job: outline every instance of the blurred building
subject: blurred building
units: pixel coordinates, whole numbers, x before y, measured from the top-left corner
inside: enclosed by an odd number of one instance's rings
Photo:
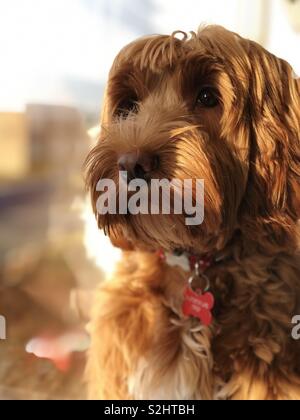
[[[74,168],[79,159],[83,157],[82,151],[87,150],[88,144],[82,117],[76,109],[68,107],[43,105],[29,105],[26,110],[27,130],[27,134],[30,140],[30,166],[33,171],[46,170],[53,172],[63,173]]]
[[[0,179],[20,179],[28,174],[30,166],[30,160],[29,156],[30,152],[30,142],[27,133],[26,122],[26,118],[25,114],[19,113],[0,113],[0,151],[1,149],[0,158]]]
[[[87,138],[85,134],[85,129],[82,117],[76,109],[62,106],[29,105],[26,109],[25,113],[0,113],[0,179],[7,181],[12,180],[26,181],[26,178],[37,173],[48,171],[53,172],[64,172],[70,167],[74,167],[74,164],[83,156],[82,152],[88,148]]]
[[[14,256],[16,251],[32,247],[41,248],[49,241],[49,235],[63,236],[67,232],[77,231],[81,228],[77,216],[70,213],[72,203],[77,196],[84,197],[84,191],[82,165],[89,146],[84,120],[80,113],[75,109],[70,107],[41,105],[27,105],[25,113],[0,113],[0,229],[1,233],[0,250],[0,265],[8,258],[10,253]]]

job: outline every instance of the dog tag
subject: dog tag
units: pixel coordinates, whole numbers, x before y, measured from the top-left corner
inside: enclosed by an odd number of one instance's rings
[[[214,297],[209,291],[203,294],[198,291],[193,291],[189,285],[184,292],[184,300],[183,304],[182,309],[184,316],[198,318],[203,324],[203,325],[207,326],[211,325],[212,321],[212,314],[211,312],[214,306],[215,300],[214,302]]]

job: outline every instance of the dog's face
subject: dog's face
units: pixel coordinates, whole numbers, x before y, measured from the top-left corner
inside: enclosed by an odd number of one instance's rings
[[[99,194],[96,190],[97,182],[103,178],[113,179],[118,184],[119,170],[126,170],[133,178],[156,179],[203,179],[205,183],[205,217],[202,225],[190,227],[185,224],[185,215],[97,215],[99,227],[107,230],[114,242],[122,246],[124,237],[135,246],[157,249],[162,247],[169,250],[180,248],[189,249],[195,252],[209,252],[222,248],[237,230],[245,231],[251,236],[263,235],[261,229],[268,224],[273,226],[294,224],[299,214],[300,112],[299,83],[289,65],[270,54],[261,47],[219,27],[208,27],[189,37],[181,33],[170,36],[154,36],[141,39],[124,48],[117,57],[111,70],[103,109],[101,138],[87,160],[87,179],[96,213],[96,204]]]

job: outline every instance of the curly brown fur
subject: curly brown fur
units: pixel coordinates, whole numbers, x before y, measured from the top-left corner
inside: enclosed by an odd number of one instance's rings
[[[159,154],[160,166],[152,177],[172,179],[205,179],[205,219],[201,226],[187,227],[183,215],[97,216],[99,227],[106,230],[113,242],[127,250],[113,281],[102,286],[97,297],[92,325],[92,344],[88,366],[88,377],[92,398],[149,398],[300,399],[300,346],[291,337],[291,318],[300,311],[300,271],[297,222],[300,212],[300,84],[289,65],[271,54],[255,43],[219,27],[202,27],[197,34],[147,37],[138,40],[123,49],[114,62],[107,87],[103,112],[101,138],[87,159],[87,181],[95,211],[98,197],[95,187],[101,178],[110,178],[118,182],[118,155],[136,150]],[[194,320],[185,320],[180,310],[186,277],[182,270],[166,266],[151,252],[160,248],[167,250],[182,248],[198,255],[205,253],[222,254],[224,260],[207,271],[217,302],[213,325],[205,328]],[[215,108],[199,108],[195,103],[200,86],[210,86],[218,92],[219,102]],[[118,109],[125,107],[128,100],[135,101],[135,107],[119,117]]]

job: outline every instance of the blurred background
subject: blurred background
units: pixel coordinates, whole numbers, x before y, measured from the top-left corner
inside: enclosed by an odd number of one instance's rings
[[[85,399],[85,390],[83,380],[84,352],[88,346],[88,336],[84,328],[88,321],[93,291],[103,277],[97,260],[107,256],[98,239],[94,224],[87,223],[90,219],[86,210],[82,170],[82,163],[92,143],[92,136],[99,119],[103,91],[112,60],[121,47],[138,36],[151,33],[169,33],[179,29],[187,31],[196,29],[200,23],[218,23],[259,42],[276,54],[288,60],[294,67],[295,75],[300,74],[300,0],[15,0],[0,0],[0,290],[0,395],[0,399]]]

